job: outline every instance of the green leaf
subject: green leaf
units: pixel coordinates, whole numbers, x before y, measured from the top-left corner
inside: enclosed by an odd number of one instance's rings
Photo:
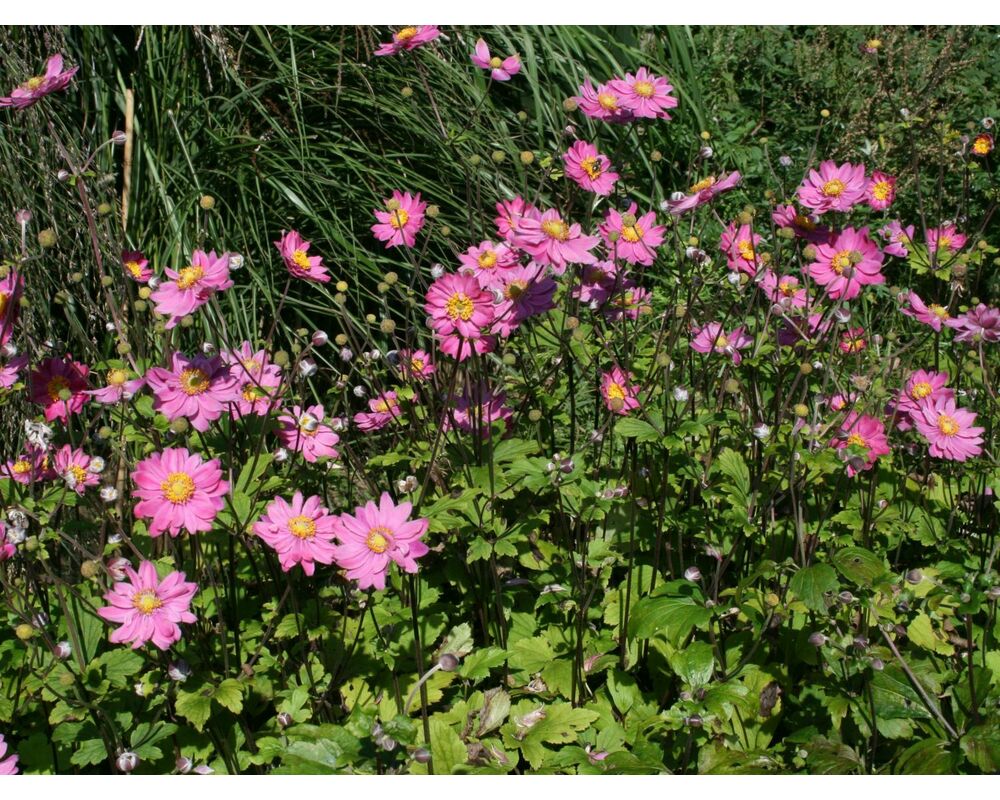
[[[460,676],[469,680],[477,681],[486,678],[492,668],[502,665],[507,660],[508,651],[493,646],[476,650],[467,655],[458,670]]]
[[[437,657],[447,653],[462,658],[472,651],[474,645],[471,626],[467,623],[461,623],[460,625],[453,627],[440,646],[437,651]]]
[[[544,637],[534,637],[519,640],[512,646],[509,661],[511,668],[518,670],[522,670],[534,673],[539,671],[546,666],[556,657],[549,642]]]
[[[954,773],[954,755],[948,750],[948,741],[938,738],[930,738],[918,742],[905,750],[897,759],[894,771],[898,774],[913,774],[918,775],[935,774],[939,775],[950,774]]]
[[[108,756],[103,739],[89,739],[78,742],[74,744],[74,751],[70,759],[71,764],[82,767],[99,764],[106,760]]]
[[[858,547],[848,547],[839,551],[833,556],[832,560],[838,571],[848,579],[858,585],[870,587],[888,571],[883,559],[868,550]]]
[[[824,595],[829,592],[836,592],[839,588],[839,583],[835,570],[827,564],[817,564],[798,570],[792,577],[789,584],[789,588],[810,610],[822,613],[827,611],[827,607]]]
[[[650,638],[658,633],[663,633],[670,642],[678,646],[694,627],[706,624],[711,618],[711,612],[692,597],[657,596],[644,598],[637,602],[631,613],[629,623],[631,637],[642,639]]]
[[[916,645],[930,651],[949,656],[954,654],[955,648],[947,639],[944,634],[935,630],[931,620],[927,614],[921,612],[907,627],[907,635],[911,642]]]
[[[479,722],[476,729],[476,737],[480,738],[499,727],[507,717],[511,707],[510,696],[501,686],[484,692],[483,705],[478,717]]]
[[[145,663],[143,658],[139,653],[127,648],[117,648],[103,654],[92,663],[92,667],[103,666],[105,675],[112,685],[120,687],[125,686],[141,671]]]
[[[729,448],[725,448],[718,455],[715,462],[716,468],[726,476],[729,480],[725,482],[730,491],[735,505],[739,505],[745,508],[749,503],[751,484],[749,470],[742,455]]]
[[[688,684],[693,687],[702,687],[710,683],[714,671],[715,659],[712,647],[708,644],[703,642],[692,642],[689,646],[676,653],[670,660],[671,666],[678,675]]]
[[[982,725],[971,728],[961,740],[961,747],[969,761],[985,773],[995,773],[1000,772],[1000,725],[995,722],[988,725]]]
[[[468,753],[465,745],[452,727],[439,717],[435,716],[430,720],[429,725],[431,741],[431,752],[435,774],[452,774],[456,768],[466,764],[468,759]]]
[[[194,691],[178,691],[175,707],[178,714],[188,720],[198,731],[202,731],[211,714],[211,707],[212,703],[211,696],[211,688],[205,688]]]
[[[629,417],[624,417],[617,422],[615,426],[615,433],[625,438],[635,438],[637,442],[656,441],[662,436],[651,424],[642,420]]]
[[[233,679],[226,679],[219,684],[215,689],[212,695],[212,699],[235,714],[239,714],[243,708],[242,685],[239,681]]]

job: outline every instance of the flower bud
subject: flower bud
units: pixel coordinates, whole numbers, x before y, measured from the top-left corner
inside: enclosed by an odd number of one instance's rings
[[[280,712],[277,716],[276,720],[279,727],[282,728],[287,728],[293,724],[293,719],[290,713],[286,712]]]
[[[459,658],[449,652],[441,655],[438,661],[438,665],[442,671],[449,672],[453,672],[459,665]]]
[[[177,773],[184,775],[189,774],[193,767],[193,761],[189,758],[183,756],[176,758],[175,766]]]
[[[695,566],[691,566],[686,569],[684,573],[684,578],[689,581],[694,582],[701,581],[702,575],[699,568]]]
[[[429,762],[431,758],[430,752],[425,748],[418,748],[413,751],[412,756],[413,760],[421,764],[425,764]]]
[[[125,132],[120,130],[115,130],[111,136],[111,142],[117,146],[121,146],[125,144],[127,140],[127,136]]]
[[[57,241],[57,236],[55,231],[51,228],[46,228],[39,232],[37,236],[38,244],[43,248],[48,249],[54,247]]]
[[[816,647],[821,647],[827,643],[828,637],[819,632],[814,632],[808,637],[808,643]]]
[[[136,769],[140,762],[139,757],[133,752],[127,751],[120,754],[116,761],[117,770],[124,774],[130,774]]]
[[[169,665],[167,674],[172,681],[179,682],[184,682],[191,676],[192,670],[186,661],[182,659],[178,659]]]
[[[67,641],[61,641],[53,646],[52,652],[55,658],[61,660],[69,659],[72,653],[72,645]]]

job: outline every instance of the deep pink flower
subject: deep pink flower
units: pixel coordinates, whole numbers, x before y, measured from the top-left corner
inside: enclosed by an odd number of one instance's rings
[[[401,349],[398,353],[398,364],[402,375],[408,379],[420,382],[426,381],[436,370],[430,355],[422,350],[409,351]]]
[[[806,289],[801,286],[797,277],[790,275],[778,276],[771,270],[766,270],[763,274],[759,284],[772,303],[781,305],[784,309],[805,309],[808,304],[808,295]]]
[[[579,263],[586,264],[594,263],[597,259],[590,251],[599,243],[599,237],[582,235],[580,224],[570,224],[564,221],[554,208],[542,213],[540,220],[523,215],[516,223],[512,240],[512,244],[527,253],[538,263],[551,266],[554,273],[561,276],[569,264]]]
[[[727,255],[727,265],[729,269],[739,272],[744,272],[751,277],[755,277],[760,261],[760,257],[757,251],[757,247],[763,238],[754,232],[749,224],[738,225],[734,222],[729,224],[720,237],[720,249]]]
[[[472,63],[476,66],[489,71],[493,80],[500,81],[508,81],[513,76],[519,73],[521,69],[521,63],[518,55],[514,54],[504,59],[497,57],[492,57],[489,48],[481,37],[476,43],[475,49],[471,56]]]
[[[226,290],[234,285],[230,277],[228,252],[217,255],[214,250],[207,253],[197,249],[192,255],[191,264],[178,270],[166,269],[166,274],[171,280],[164,282],[151,293],[150,297],[155,303],[155,312],[169,317],[165,326],[169,330],[176,326],[184,316],[191,314],[206,303],[215,292]]]
[[[797,237],[813,243],[827,242],[830,236],[830,228],[818,224],[819,217],[814,214],[806,214],[796,209],[793,204],[777,206],[772,213],[772,219],[779,228],[790,228]]]
[[[905,303],[900,309],[901,313],[913,318],[937,331],[942,330],[942,323],[947,324],[951,318],[947,308],[935,303],[926,304],[912,289],[906,297]]]
[[[70,415],[78,413],[87,401],[87,377],[89,373],[89,367],[81,363],[73,361],[71,355],[67,354],[63,359],[53,357],[43,361],[30,376],[30,397],[32,402],[44,406],[45,421],[52,422],[57,419],[66,424]],[[70,396],[66,399],[60,396],[68,392]]]
[[[655,224],[655,213],[651,211],[640,217],[636,217],[637,206],[633,201],[624,215],[613,208],[609,209],[604,221],[599,227],[606,246],[614,259],[621,259],[630,264],[650,265],[655,261],[656,249],[663,243],[666,227]]]
[[[820,164],[819,170],[811,170],[798,189],[797,196],[800,203],[819,214],[831,211],[847,212],[856,204],[864,199],[867,186],[864,164],[847,164],[837,165],[832,161],[825,161]]]
[[[130,371],[125,368],[114,367],[108,370],[106,377],[107,385],[100,389],[88,390],[87,394],[100,404],[107,405],[113,405],[125,400],[129,400],[145,386],[147,380],[143,377],[129,379]]]
[[[963,461],[981,454],[984,428],[972,426],[977,415],[963,408],[958,408],[952,397],[940,397],[932,403],[928,398],[919,403],[917,409],[909,414],[918,432],[930,443],[929,452],[931,456],[958,461]]]
[[[5,478],[9,478],[27,486],[36,481],[46,480],[52,477],[48,457],[44,451],[32,448],[16,458],[8,461],[0,467],[0,474]]]
[[[139,283],[146,284],[153,275],[153,271],[148,265],[148,261],[140,251],[123,251],[121,255],[121,262],[126,274],[133,280]]]
[[[611,194],[620,176],[611,170],[611,163],[608,157],[598,152],[596,146],[585,141],[576,141],[562,157],[565,167],[566,176],[586,190],[601,196],[607,196]]]
[[[323,264],[321,256],[310,256],[308,252],[311,246],[311,242],[304,240],[297,230],[283,232],[282,239],[273,243],[281,255],[288,271],[292,276],[315,282],[326,283],[331,279],[327,269]]]
[[[183,529],[192,534],[211,530],[216,515],[224,506],[224,498],[231,486],[223,479],[220,461],[215,459],[204,462],[201,456],[184,448],[168,448],[159,453],[155,452],[137,464],[130,477],[136,486],[135,495],[139,500],[133,512],[137,519],[150,519],[149,535],[155,538],[166,532],[172,537],[177,537]]]
[[[429,25],[405,27],[393,33],[391,42],[380,44],[379,48],[374,51],[375,56],[395,55],[403,51],[410,51],[438,38],[441,32],[437,26]]]
[[[740,365],[742,357],[739,351],[752,343],[753,339],[746,335],[742,326],[736,328],[727,334],[720,323],[713,322],[705,325],[699,330],[694,331],[694,336],[690,343],[690,347],[697,352],[722,354],[730,357],[734,365]]]
[[[16,269],[10,269],[7,275],[0,280],[0,346],[6,344],[12,336],[20,311],[20,299],[23,293],[24,283],[23,277]]]
[[[954,391],[945,387],[949,378],[948,372],[935,372],[923,370],[918,370],[911,374],[903,388],[900,389],[891,405],[897,416],[897,427],[901,430],[910,429],[912,417],[918,410],[921,404],[927,402],[933,403],[942,398],[954,398]]]
[[[617,322],[624,319],[636,320],[640,314],[651,313],[652,309],[650,303],[652,295],[648,290],[639,286],[630,277],[621,280],[601,310],[606,319],[612,322]]]
[[[926,231],[926,239],[929,252],[935,253],[939,250],[946,250],[954,254],[961,250],[967,242],[967,236],[958,232],[954,225],[946,225],[939,228],[931,228]]]
[[[431,285],[426,295],[425,310],[430,318],[430,325],[440,338],[442,350],[460,361],[470,356],[473,345],[480,352],[484,352],[480,347],[492,348],[492,342],[479,343],[486,339],[482,330],[492,324],[494,316],[492,297],[482,289],[476,279],[467,275],[448,274],[441,277]]]
[[[541,220],[541,212],[531,204],[526,202],[522,197],[518,196],[512,200],[499,202],[495,205],[498,215],[494,220],[499,236],[510,243],[514,235],[514,229],[517,223],[522,217],[526,217],[537,220]]]
[[[583,266],[580,283],[574,286],[572,292],[574,298],[578,298],[595,310],[608,301],[615,289],[618,282],[618,269],[613,261],[599,261],[594,264]]]
[[[20,379],[20,373],[28,363],[28,357],[24,355],[13,357],[0,367],[0,389],[9,389]]]
[[[982,341],[991,343],[1000,341],[1000,309],[989,307],[981,303],[977,307],[956,318],[945,320],[945,325],[959,331],[955,338],[955,342],[965,342],[974,343]]]
[[[701,205],[709,202],[718,195],[734,188],[741,182],[741,174],[737,171],[730,173],[722,173],[718,176],[710,176],[692,185],[685,196],[667,201],[671,215],[678,216]]]
[[[806,340],[817,341],[829,331],[834,321],[832,317],[825,318],[821,312],[808,315],[804,320],[801,316],[786,319],[785,324],[778,334],[777,339],[780,346],[790,346],[795,345]]]
[[[301,492],[296,491],[290,504],[279,496],[268,504],[265,514],[253,526],[253,532],[277,552],[283,571],[287,572],[299,563],[307,576],[313,576],[315,569],[315,563],[332,564],[334,559],[334,537],[336,520],[323,505],[320,497],[314,495],[305,500]]]
[[[67,444],[58,450],[54,457],[54,468],[56,472],[66,483],[69,487],[79,495],[84,495],[86,487],[97,485],[100,481],[99,473],[90,469],[92,458],[80,449]]]
[[[865,336],[865,329],[862,327],[852,327],[842,332],[840,336],[840,341],[838,345],[840,351],[846,354],[862,352],[867,348],[868,342]]]
[[[333,459],[339,458],[339,452],[334,448],[340,439],[330,426],[324,424],[325,412],[322,405],[315,405],[304,410],[297,405],[292,407],[290,414],[281,415],[278,420],[281,427],[277,434],[283,446],[302,454],[306,461],[314,463],[324,456]]]
[[[416,560],[426,554],[430,548],[420,540],[427,532],[429,520],[422,518],[411,520],[412,503],[394,504],[388,493],[382,493],[378,507],[370,500],[365,506],[356,508],[354,515],[344,513],[336,518],[335,534],[339,543],[334,549],[335,562],[347,571],[347,578],[358,581],[359,588],[384,589],[390,560],[410,574],[418,571]]]
[[[357,413],[353,419],[356,427],[363,432],[369,432],[382,429],[397,419],[403,417],[396,391],[389,390],[384,392],[379,396],[368,401],[370,411]]]
[[[829,443],[840,451],[852,446],[863,448],[866,452],[862,458],[848,460],[847,473],[852,477],[861,471],[871,470],[878,458],[891,452],[883,423],[877,418],[851,411],[841,426],[840,435]]]
[[[17,766],[18,760],[18,755],[13,753],[5,759],[4,757],[8,751],[8,745],[4,740],[4,736],[0,734],[0,776],[7,776],[19,774]]]
[[[654,75],[645,68],[641,66],[634,77],[631,73],[626,73],[625,79],[613,79],[608,84],[624,99],[624,103],[636,118],[660,118],[668,120],[672,118],[667,110],[678,106],[678,99],[670,93],[673,88],[666,78]]]
[[[0,97],[0,108],[9,107],[16,109],[24,109],[36,103],[43,97],[51,93],[65,89],[78,70],[79,66],[63,71],[63,58],[61,54],[55,54],[47,59],[44,73],[39,76],[32,77],[13,90],[9,96]]]
[[[0,520],[0,563],[6,560],[13,558],[16,553],[17,543],[13,536],[8,532],[6,524]],[[3,736],[0,736],[0,758],[2,760],[5,750],[3,744]],[[5,761],[0,760],[0,775],[13,773],[4,772]]]
[[[868,205],[875,210],[882,211],[886,209],[894,202],[897,177],[875,170],[872,175],[866,187],[866,197]]]
[[[608,410],[616,414],[625,415],[640,407],[638,396],[640,385],[630,383],[634,375],[622,371],[618,365],[614,365],[611,370],[602,373],[601,384],[601,394]]]
[[[409,192],[401,192],[394,190],[391,198],[384,201],[385,210],[375,209],[373,213],[379,221],[370,228],[377,239],[386,242],[386,249],[398,246],[414,247],[417,234],[424,226],[427,203],[421,201],[421,196],[419,192],[411,196]]]
[[[912,242],[915,226],[911,225],[904,228],[900,221],[896,220],[880,229],[879,233],[888,243],[883,250],[887,254],[904,258],[909,254],[909,247]]]
[[[129,566],[125,568],[127,579],[113,584],[112,589],[103,596],[110,605],[96,611],[101,618],[121,626],[109,635],[112,643],[131,643],[134,650],[151,641],[159,650],[167,650],[182,637],[178,623],[193,623],[198,620],[190,610],[191,602],[198,588],[197,584],[185,582],[185,573],[172,570],[162,581],[158,578],[155,565],[149,561],[142,561],[137,572]]]
[[[504,271],[517,265],[517,254],[506,244],[495,244],[488,240],[484,240],[477,246],[470,247],[465,253],[458,255],[462,266],[458,269],[460,274],[474,276],[481,287],[486,290],[500,288],[504,282]]]
[[[829,408],[835,412],[839,412],[852,405],[857,402],[858,398],[857,393],[849,393],[846,395],[837,393],[829,397],[826,402]]]
[[[632,98],[627,98],[610,83],[599,85],[595,88],[588,77],[580,87],[580,95],[574,98],[579,108],[586,116],[608,122],[623,123],[631,121],[634,117],[631,110]]]
[[[269,354],[263,349],[255,351],[249,341],[244,341],[238,350],[221,352],[221,358],[223,363],[229,366],[232,376],[236,379],[238,395],[230,409],[233,417],[237,419],[250,415],[266,416],[281,403],[277,395],[282,383],[282,368],[271,362]]]
[[[816,244],[816,261],[808,266],[809,275],[820,285],[824,287],[831,298],[849,300],[858,296],[863,285],[884,284],[885,278],[881,271],[884,256],[868,235],[868,227],[857,230],[849,226],[838,234],[831,244]]]
[[[492,436],[492,426],[494,422],[503,421],[506,430],[510,431],[513,412],[505,405],[506,395],[503,391],[495,393],[483,383],[474,384],[456,399],[454,406],[447,411],[442,428],[447,431],[457,429],[477,435],[484,441]]]
[[[228,409],[229,405],[241,399],[239,379],[229,367],[224,365],[220,357],[209,358],[200,354],[190,358],[176,351],[171,357],[170,368],[152,367],[146,372],[146,381],[154,395],[154,409],[163,413],[171,421],[185,416],[196,431],[203,432]]]
[[[524,321],[532,316],[543,314],[554,307],[553,298],[557,288],[555,281],[546,275],[546,269],[540,265],[532,263],[526,266],[519,266],[504,272],[503,276],[505,280],[501,290],[501,298],[494,308],[495,321],[492,330],[506,338]]]

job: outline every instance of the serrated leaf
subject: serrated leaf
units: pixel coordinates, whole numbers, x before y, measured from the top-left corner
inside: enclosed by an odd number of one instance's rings
[[[200,689],[196,691],[178,691],[175,707],[178,714],[188,720],[198,731],[202,731],[211,714],[211,707],[212,703],[211,690]]]
[[[433,717],[429,723],[431,742],[431,752],[435,774],[444,775],[452,774],[456,768],[466,764],[468,759],[468,753],[467,748],[453,728],[439,717]]]
[[[689,646],[677,652],[670,660],[671,666],[678,675],[688,684],[693,687],[703,687],[711,681],[714,671],[715,659],[712,647],[708,644],[703,642],[692,642]]]
[[[219,684],[214,690],[212,694],[212,699],[235,714],[239,714],[242,710],[243,706],[242,686],[239,681],[232,679],[226,679]]]
[[[101,739],[88,739],[75,743],[70,762],[75,765],[82,767],[99,764],[107,759],[107,753],[104,741]]]
[[[884,560],[868,550],[858,547],[847,547],[837,552],[832,558],[834,565],[842,575],[856,584],[863,586],[870,587],[880,578],[888,572]]]
[[[476,681],[486,678],[492,668],[502,665],[507,659],[509,651],[493,646],[476,650],[467,655],[458,670],[458,674],[465,679]]]
[[[509,663],[512,669],[527,671],[533,673],[539,671],[547,665],[556,657],[549,642],[544,637],[534,637],[519,640],[513,645],[509,659]]]
[[[615,433],[625,438],[634,438],[637,442],[656,441],[660,439],[661,433],[649,423],[643,420],[629,417],[624,417],[619,419],[615,426]]]
[[[462,623],[452,628],[443,641],[437,652],[438,656],[448,653],[461,659],[473,650],[474,645],[471,626],[467,623]]]
[[[706,624],[711,619],[711,612],[691,597],[658,596],[644,598],[637,602],[631,613],[629,621],[630,637],[644,639],[662,632],[671,643],[678,646],[694,627]]]
[[[946,638],[943,633],[935,631],[933,624],[929,616],[924,613],[919,613],[907,627],[907,635],[912,643],[927,650],[944,655],[953,655],[955,651],[954,646]]]
[[[789,588],[810,610],[823,613],[827,610],[824,594],[837,591],[840,586],[835,569],[826,564],[817,564],[798,570],[791,578]]]

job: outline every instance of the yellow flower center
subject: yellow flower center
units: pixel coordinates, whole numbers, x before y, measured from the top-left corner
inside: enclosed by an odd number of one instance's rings
[[[498,69],[502,67],[502,60],[498,57],[493,57],[490,61],[490,67],[494,69]]]
[[[602,168],[598,158],[593,156],[582,159],[580,166],[592,180],[596,180],[602,173]]]
[[[747,261],[754,261],[756,257],[752,242],[747,240],[743,240],[738,243],[737,248],[742,258]]]
[[[383,398],[376,401],[374,410],[379,413],[387,413],[398,405],[397,401],[391,398]]]
[[[202,370],[197,368],[184,369],[179,378],[180,387],[183,392],[190,396],[201,394],[208,390],[210,384],[209,375]]]
[[[177,504],[183,504],[189,501],[195,493],[195,483],[191,476],[183,472],[170,472],[166,479],[161,485],[163,496],[167,501]]]
[[[250,383],[244,385],[241,395],[244,400],[252,403],[264,396],[259,392],[254,384]]]
[[[610,111],[615,111],[618,107],[618,101],[616,95],[606,92],[598,93],[598,102],[603,109]]]
[[[523,295],[527,287],[527,282],[523,280],[512,280],[505,288],[505,297],[510,300],[516,300]]]
[[[12,471],[18,474],[25,474],[31,471],[32,467],[31,462],[24,459],[19,459],[12,464]]]
[[[857,352],[864,349],[866,343],[864,339],[860,338],[853,339],[849,339],[845,340],[845,343],[849,352]]]
[[[654,96],[654,87],[652,83],[648,81],[636,81],[633,86],[635,93],[644,98],[648,98]]]
[[[299,430],[301,435],[309,437],[315,436],[318,432],[318,422],[315,418],[308,414],[304,414],[299,419]]]
[[[990,141],[987,137],[981,136],[975,139],[973,145],[973,150],[976,154],[985,155],[992,150]]]
[[[156,595],[155,591],[149,590],[144,590],[133,595],[132,602],[134,608],[144,615],[149,616],[155,611],[163,606],[162,600]]]
[[[882,45],[882,41],[877,38],[873,38],[866,42],[868,49],[879,49]]]
[[[939,247],[946,247],[950,246],[952,240],[952,236],[940,236],[937,243]]]
[[[67,469],[67,473],[72,476],[76,484],[82,484],[86,479],[88,474],[86,470],[79,465],[73,464]]]
[[[637,224],[631,225],[623,225],[621,231],[621,238],[630,243],[635,243],[641,240],[644,232],[641,226]]]
[[[932,394],[932,386],[927,382],[919,382],[914,384],[911,390],[911,397],[915,399],[922,399]]]
[[[729,343],[727,338],[724,334],[720,334],[715,340],[714,345],[718,348],[723,348],[727,347]]]
[[[306,271],[310,269],[309,257],[305,250],[297,249],[292,253],[292,262],[299,268]]]
[[[109,370],[107,377],[107,381],[110,386],[122,386],[127,380],[128,374],[125,370],[117,368]]]
[[[402,208],[398,208],[391,212],[390,222],[391,228],[398,230],[402,228],[407,224],[409,217],[408,212]]]
[[[715,176],[710,176],[693,185],[690,189],[690,193],[694,194],[708,189],[713,186],[716,180]]]
[[[861,435],[856,433],[853,433],[847,437],[847,443],[850,445],[855,445],[863,447],[867,447],[867,442]]]
[[[132,276],[136,278],[140,278],[142,273],[142,268],[137,261],[132,260],[125,263],[125,267]]]
[[[199,280],[204,276],[204,272],[201,267],[193,266],[183,267],[179,272],[179,277],[177,281],[178,288],[185,290],[189,289],[196,285]]]
[[[833,179],[824,184],[821,191],[823,195],[830,197],[838,197],[842,194],[846,187],[842,181],[838,179]]]
[[[425,363],[422,359],[418,358],[411,358],[411,371],[418,373],[422,372],[425,367]]]
[[[474,310],[474,305],[471,299],[463,292],[457,292],[448,299],[446,306],[446,314],[454,321],[460,320],[467,321],[473,316]]]
[[[946,436],[954,436],[959,432],[960,426],[954,418],[945,414],[940,414],[937,424],[939,431]]]
[[[289,532],[298,538],[303,540],[313,538],[316,533],[316,526],[313,519],[303,515],[298,515],[289,520],[288,525]]]
[[[36,90],[43,84],[45,80],[44,76],[35,76],[28,79],[22,86],[26,89],[32,91]]]
[[[569,226],[563,221],[559,219],[554,219],[541,223],[542,230],[551,238],[560,241],[566,241],[569,237]]]
[[[878,181],[872,188],[872,193],[875,198],[880,201],[884,201],[888,200],[891,194],[892,188],[891,184],[887,181]]]
[[[60,393],[64,390],[70,388],[67,379],[62,376],[58,375],[50,379],[47,385],[47,393],[52,403],[60,400]]]
[[[367,547],[372,551],[380,554],[384,552],[388,549],[391,538],[391,531],[384,527],[374,527],[369,531],[366,543]]]
[[[498,261],[496,253],[492,249],[488,249],[478,256],[477,261],[480,268],[485,269],[491,269],[495,267]]]
[[[791,282],[786,280],[779,283],[778,288],[780,293],[787,297],[793,296],[797,290],[797,286]]]
[[[839,275],[847,268],[852,265],[851,251],[845,250],[837,253],[831,261],[831,266],[835,273]]]
[[[621,384],[613,382],[609,384],[606,390],[607,398],[611,400],[624,400],[626,396],[625,388]]]
[[[940,319],[944,320],[950,318],[950,315],[945,308],[937,304],[931,304],[927,307],[929,311]]]
[[[417,35],[418,31],[417,27],[409,26],[402,29],[396,33],[395,37],[397,41],[402,42],[408,41]]]

